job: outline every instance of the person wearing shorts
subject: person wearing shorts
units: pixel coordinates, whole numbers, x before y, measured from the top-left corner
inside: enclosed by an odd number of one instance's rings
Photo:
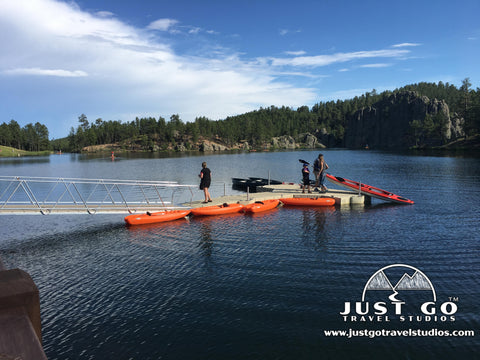
[[[320,186],[322,192],[326,192],[328,190],[326,186],[325,185],[325,178],[326,172],[325,172],[329,167],[327,163],[325,162],[323,154],[319,154],[317,159],[314,162],[314,171],[316,183],[315,181],[315,187],[314,191],[319,191],[318,188]]]
[[[209,188],[211,184],[211,172],[209,168],[207,168],[207,163],[203,161],[201,171],[199,175],[200,179],[201,179],[200,184],[200,189],[204,191],[205,198],[204,203],[211,202],[212,202],[212,200],[209,192]]]
[[[310,177],[309,179],[310,172],[308,168],[308,163],[304,163],[303,166],[302,170],[303,182],[302,193],[305,193],[305,187],[307,187],[308,193],[311,193],[310,186]]]

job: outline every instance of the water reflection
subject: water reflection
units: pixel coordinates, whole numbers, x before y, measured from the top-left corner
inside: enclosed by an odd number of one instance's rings
[[[236,219],[243,217],[245,215],[241,212],[237,212],[239,213],[224,214],[220,215],[208,216],[192,216],[191,219],[192,223],[197,224],[212,224],[214,223],[219,224],[230,223]]]
[[[301,209],[301,215],[302,241],[306,246],[311,247],[317,251],[326,251],[329,240],[330,234],[328,230],[329,223],[331,219],[331,215],[335,213],[335,207],[319,207],[317,208],[305,208]]]
[[[129,243],[137,247],[155,249],[165,251],[176,251],[183,247],[183,240],[181,234],[188,230],[188,220],[185,218],[181,218],[173,221],[131,226],[124,225],[126,232],[126,238]],[[151,256],[152,254],[147,255]]]
[[[44,156],[34,157],[31,156],[27,157],[18,157],[16,158],[12,157],[4,158],[0,158],[0,165],[14,165],[14,166],[30,164],[42,164],[49,163],[50,161],[50,156]]]
[[[410,157],[378,153],[328,150],[328,162],[339,176],[354,178],[400,193],[417,201],[413,206],[390,205],[376,200],[369,206],[309,209],[283,208],[260,214],[200,217],[144,226],[126,227],[122,216],[2,216],[1,255],[8,266],[22,268],[31,274],[40,290],[44,343],[49,359],[76,358],[81,353],[83,358],[207,358],[211,359],[242,358],[316,358],[350,359],[354,357],[372,358],[476,358],[480,344],[476,338],[438,338],[327,339],[321,334],[328,329],[344,329],[347,325],[337,315],[345,301],[356,301],[365,283],[375,270],[384,265],[402,263],[414,265],[428,273],[443,301],[448,296],[460,296],[458,319],[452,326],[454,330],[479,328],[477,303],[480,273],[479,250],[479,164],[475,159]],[[70,162],[68,156],[51,157],[52,165],[1,166],[4,173],[70,177],[109,178],[135,177],[141,179],[178,180],[183,184],[198,183],[197,170],[200,160],[209,162],[217,181],[228,181],[235,176],[260,175],[270,168],[272,178],[294,181],[298,178],[298,157],[312,159],[319,153],[306,151],[262,154],[214,155],[202,154],[202,158],[142,159],[115,162],[100,160]]]
[[[202,251],[203,255],[208,259],[212,256],[213,247],[212,228],[210,223],[208,222],[203,222],[200,226],[200,239],[199,246]]]

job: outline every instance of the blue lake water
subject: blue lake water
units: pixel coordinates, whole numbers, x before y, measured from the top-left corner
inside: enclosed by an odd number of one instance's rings
[[[375,199],[367,206],[313,209],[305,208],[283,208],[251,216],[241,214],[208,218],[194,218],[149,226],[125,227],[122,215],[95,215],[1,216],[0,256],[8,268],[20,268],[30,273],[40,290],[44,348],[49,359],[414,359],[474,359],[480,355],[480,159],[473,157],[412,155],[369,151],[323,150],[330,173],[392,191],[415,201],[411,206],[389,204]],[[0,159],[1,175],[154,180],[171,180],[186,184],[197,184],[202,161],[206,161],[213,174],[212,195],[234,194],[230,178],[254,176],[297,182],[301,178],[299,158],[313,162],[319,151],[294,151],[290,152],[251,153],[165,157],[126,157],[115,160],[75,155],[66,155],[24,159]],[[421,270],[431,282],[436,292],[435,314],[428,317],[419,310],[408,306],[426,294],[420,291],[400,292],[398,298],[407,302],[400,315],[391,310],[373,320],[342,318],[345,302],[361,302],[363,288],[375,271],[392,264],[406,264]],[[325,330],[368,330],[367,336],[349,338],[327,336]],[[431,331],[427,337],[380,335],[381,330]],[[439,336],[460,331],[475,330],[475,336]],[[378,298],[390,307],[389,294],[378,293]],[[202,193],[196,189],[193,200],[202,200]],[[395,282],[403,275],[401,271],[388,279]],[[372,301],[369,315],[375,315]]]

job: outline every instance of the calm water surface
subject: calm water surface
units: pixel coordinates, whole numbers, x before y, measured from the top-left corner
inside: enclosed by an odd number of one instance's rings
[[[395,192],[416,201],[414,206],[393,205],[374,199],[370,206],[319,209],[283,208],[254,216],[240,215],[181,220],[170,223],[127,228],[121,215],[0,216],[1,227],[0,256],[9,268],[19,267],[30,273],[40,290],[44,348],[49,359],[427,359],[475,359],[480,355],[480,222],[480,162],[478,158],[417,156],[367,151],[324,150],[332,174],[359,181]],[[318,151],[187,156],[170,158],[121,158],[114,162],[108,159],[66,155],[35,159],[1,159],[0,164],[2,175],[161,180],[173,180],[185,184],[197,184],[202,161],[206,161],[213,172],[212,195],[233,194],[230,177],[266,176],[285,181],[300,181],[300,158],[313,162]],[[455,321],[417,319],[402,322],[391,312],[390,321],[345,321],[340,314],[347,302],[360,302],[365,283],[378,269],[391,264],[410,264],[428,276],[436,291],[437,307],[451,300],[456,306]],[[441,331],[476,330],[475,337],[327,337],[324,330],[400,330],[417,329]],[[202,199],[202,192],[195,191],[194,200]]]

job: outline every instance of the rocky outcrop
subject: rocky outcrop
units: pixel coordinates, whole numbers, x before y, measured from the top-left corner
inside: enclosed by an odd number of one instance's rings
[[[298,136],[298,141],[301,143],[303,143],[304,147],[309,148],[314,148],[317,146],[318,140],[315,136],[309,133],[305,133]]]
[[[340,140],[335,138],[332,134],[328,133],[327,129],[324,127],[315,132],[315,136],[316,136],[318,140],[317,147],[321,148],[332,147],[342,147],[343,145],[343,139]]]
[[[187,149],[184,143],[180,143],[175,146],[175,151],[182,152],[188,151],[187,150]]]
[[[295,149],[297,146],[295,141],[293,137],[291,136],[283,135],[285,136],[276,137],[272,138],[271,143],[274,148],[287,149]]]
[[[451,120],[448,106],[445,101],[435,99],[431,100],[424,96],[418,96],[416,92],[407,92],[395,93],[370,107],[359,110],[348,120],[345,135],[345,146],[349,148],[361,148],[367,145],[371,148],[404,148],[414,146],[418,140],[418,136],[412,128],[412,122],[416,120],[419,127],[423,126],[428,115],[437,120],[441,118],[445,123],[435,141],[451,141],[460,136],[462,127],[458,120]],[[441,144],[428,144],[432,146]]]
[[[238,147],[241,148],[241,149],[246,151],[250,150],[250,147],[247,141],[245,141]]]
[[[324,147],[315,136],[309,133],[298,135],[297,141],[291,136],[283,136],[272,138],[271,143],[263,145],[265,149],[273,148],[280,149],[295,149],[300,147],[313,148],[322,148]],[[203,152],[213,152],[233,150],[241,150],[248,151],[252,149],[248,142],[244,140],[231,146],[227,146],[219,143],[220,139],[215,139],[216,141],[206,139],[202,139],[195,145],[191,149]],[[188,150],[184,143],[180,142],[172,148],[172,150],[182,152]]]
[[[460,138],[466,137],[465,136],[464,126],[465,124],[464,119],[459,117],[456,113],[450,119],[446,132],[446,138],[449,140],[454,141]]]
[[[286,135],[272,138],[270,144],[266,146],[271,147],[277,149],[285,149],[308,148],[324,148],[325,146],[319,142],[317,137],[310,133],[303,133],[294,138],[291,136]]]
[[[209,141],[204,141],[200,144],[199,149],[199,151],[205,152],[224,151],[229,149],[225,146],[221,144],[216,143]]]

